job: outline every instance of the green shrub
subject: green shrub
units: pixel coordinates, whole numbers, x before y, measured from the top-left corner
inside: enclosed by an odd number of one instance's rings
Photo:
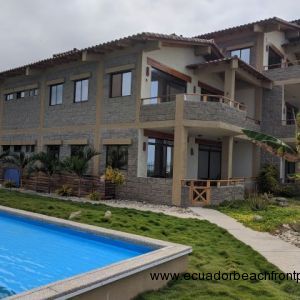
[[[279,173],[277,169],[274,165],[270,164],[266,164],[268,165],[263,166],[259,174],[257,184],[258,182],[258,188],[259,192],[264,193],[270,193],[277,194],[280,192]]]
[[[268,198],[262,196],[256,195],[247,199],[247,200],[249,204],[249,208],[250,206],[251,210],[256,211],[265,210],[269,204],[269,202]]]
[[[62,187],[60,187],[60,188],[56,190],[56,193],[61,196],[71,196],[73,192],[72,188],[68,185],[62,185]]]
[[[4,181],[3,186],[6,188],[15,188],[16,186],[15,182],[14,182],[10,180],[6,181]]]
[[[99,192],[92,192],[92,193],[88,195],[88,198],[93,201],[98,201],[102,198],[101,197]]]

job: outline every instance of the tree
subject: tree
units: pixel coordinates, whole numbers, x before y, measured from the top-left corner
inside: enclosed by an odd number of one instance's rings
[[[22,152],[16,153],[3,153],[0,158],[2,163],[15,166],[19,171],[20,175],[20,187],[24,186],[23,185],[23,178],[22,180],[25,171],[33,161],[33,155],[31,154],[25,154],[27,153],[20,151]]]
[[[80,198],[81,194],[81,185],[83,176],[87,173],[89,165],[89,161],[94,157],[100,154],[99,152],[95,151],[92,147],[88,146],[87,146],[80,150],[79,150],[77,154],[73,156],[69,157],[67,157],[62,163],[64,171],[65,170],[70,173],[75,174],[78,178],[78,195]]]
[[[51,193],[52,179],[53,176],[61,171],[61,162],[55,157],[49,153],[41,152],[39,152],[33,156],[34,166],[32,170],[41,172],[45,174],[48,178],[48,193]]]

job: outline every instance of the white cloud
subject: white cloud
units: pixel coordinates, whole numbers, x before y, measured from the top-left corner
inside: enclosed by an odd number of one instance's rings
[[[246,0],[242,1],[238,0],[184,0],[84,0],[28,0],[24,1],[16,0],[0,0],[0,34],[1,42],[0,53],[1,57],[0,68],[2,70],[32,62],[62,51],[89,46],[144,31],[182,34],[188,36],[193,36],[199,34],[275,16],[290,20],[300,18],[295,7],[296,0],[287,0],[283,2],[278,0]]]

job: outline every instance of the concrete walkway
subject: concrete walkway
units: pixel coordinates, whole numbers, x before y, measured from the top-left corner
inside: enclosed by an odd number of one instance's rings
[[[286,273],[295,271],[300,273],[300,248],[288,243],[277,237],[265,232],[258,232],[246,227],[232,218],[216,210],[197,207],[191,207],[190,209],[202,219],[204,219],[225,229],[236,238],[251,247],[262,255],[270,262]]]

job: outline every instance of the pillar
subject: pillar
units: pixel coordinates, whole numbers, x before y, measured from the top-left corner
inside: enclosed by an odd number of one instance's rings
[[[232,178],[232,169],[233,149],[233,136],[227,136],[222,138],[222,159],[221,174],[221,178],[223,179],[227,179]]]
[[[235,69],[233,68],[227,68],[225,72],[224,92],[224,96],[232,100],[236,99],[235,98]]]
[[[181,180],[186,178],[187,151],[187,136],[188,138],[187,128],[183,124],[183,118],[184,98],[183,94],[176,97],[176,111],[175,115],[174,138],[174,146],[173,169],[173,173],[172,196],[172,204],[177,206],[181,206]]]

